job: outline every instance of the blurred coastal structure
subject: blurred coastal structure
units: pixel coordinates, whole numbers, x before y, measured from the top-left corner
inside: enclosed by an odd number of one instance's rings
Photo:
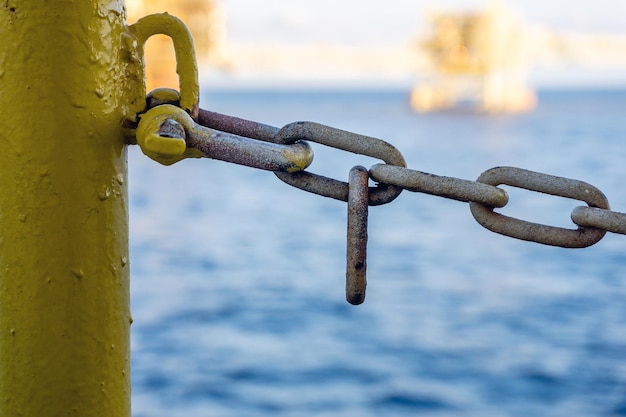
[[[536,104],[536,96],[526,83],[527,73],[530,67],[530,57],[521,19],[499,2],[494,2],[482,12],[452,13],[446,12],[436,13],[431,16],[432,31],[429,37],[423,42],[422,47],[428,62],[411,94],[411,106],[418,111],[429,111],[453,108],[466,102],[474,106],[477,110],[489,112],[515,112],[531,110]]]
[[[470,104],[477,110],[489,112],[511,112],[531,110],[537,102],[531,85],[533,81],[563,84],[570,80],[576,82],[575,74],[612,72],[623,84],[626,80],[626,57],[626,36],[622,34],[592,34],[560,32],[527,24],[501,1],[493,0],[484,9],[444,10],[416,17],[416,27],[424,20],[428,21],[428,31],[395,44],[360,45],[329,42],[295,42],[287,36],[279,41],[263,41],[251,35],[248,41],[227,38],[227,18],[220,0],[127,0],[129,24],[147,14],[165,12],[180,17],[189,27],[193,35],[203,85],[218,88],[308,88],[314,87],[349,88],[376,88],[380,86],[400,86],[411,92],[411,106],[417,111],[436,111]],[[170,38],[156,35],[146,44],[146,65],[148,89],[158,86],[178,87],[173,49]],[[609,81],[596,77],[595,82]]]

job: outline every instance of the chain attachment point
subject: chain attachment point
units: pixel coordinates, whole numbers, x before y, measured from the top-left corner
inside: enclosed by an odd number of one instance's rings
[[[194,118],[197,116],[199,105],[199,95],[200,91],[198,71],[192,34],[180,19],[167,13],[147,15],[128,27],[130,34],[134,36],[139,57],[143,57],[146,42],[152,35],[162,34],[170,37],[173,43],[176,57],[176,71],[179,75],[180,95],[180,106]],[[145,79],[142,79],[142,86],[145,95]],[[143,109],[138,109],[137,114]]]
[[[191,117],[181,108],[168,104],[164,104],[153,108],[142,115],[136,132],[137,142],[144,153],[155,161],[165,165],[170,165],[185,158],[198,158],[203,157],[215,159],[265,170],[291,172],[302,170],[309,166],[313,159],[313,151],[306,142],[300,141],[292,145],[283,145],[265,142],[210,129],[195,123]]]
[[[136,130],[136,137],[137,143],[144,154],[156,161],[164,165],[170,165],[185,158],[187,149],[185,131],[183,127],[187,119],[191,120],[190,116],[181,108],[170,105],[162,105],[151,109],[141,116],[139,123]]]

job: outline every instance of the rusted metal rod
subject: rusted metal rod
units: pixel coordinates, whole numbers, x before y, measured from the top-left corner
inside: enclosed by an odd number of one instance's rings
[[[369,175],[367,169],[361,166],[355,166],[350,170],[349,179],[348,213],[347,230],[346,287],[346,299],[350,304],[357,305],[363,303],[365,298],[366,286],[366,265],[368,230],[368,211],[369,189],[368,185]]]
[[[201,125],[209,128],[226,132],[241,136],[264,141],[271,142],[280,130],[279,128],[249,120],[222,114],[202,109],[199,109],[198,115],[196,121]]]

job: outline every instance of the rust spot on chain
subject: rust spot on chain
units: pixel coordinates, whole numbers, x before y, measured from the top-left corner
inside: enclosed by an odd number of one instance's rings
[[[185,139],[186,137],[184,129],[182,125],[175,121],[171,119],[167,119],[159,126],[158,134],[163,137],[172,138],[180,138]]]

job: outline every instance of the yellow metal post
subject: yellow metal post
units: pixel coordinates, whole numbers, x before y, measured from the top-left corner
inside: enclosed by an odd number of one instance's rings
[[[130,98],[124,97],[125,71],[129,63],[120,46],[125,42],[124,0],[2,0],[0,7],[0,415],[38,417],[130,417],[129,334],[130,327],[128,246],[127,163],[122,122]]]

